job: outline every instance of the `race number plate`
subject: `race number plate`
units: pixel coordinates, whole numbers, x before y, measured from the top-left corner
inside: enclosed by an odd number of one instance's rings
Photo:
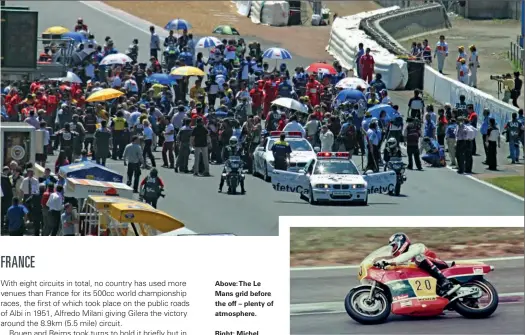
[[[419,278],[409,279],[409,282],[417,297],[424,297],[435,296],[436,292],[437,282],[435,278],[429,277]]]

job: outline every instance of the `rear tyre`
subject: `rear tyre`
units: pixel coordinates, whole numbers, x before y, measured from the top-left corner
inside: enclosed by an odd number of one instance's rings
[[[368,297],[372,286],[362,286],[352,289],[347,295],[344,302],[346,311],[352,319],[362,324],[368,325],[384,323],[389,317],[391,310],[391,304],[386,294],[383,290],[376,287],[374,290],[374,294],[371,301],[368,301]]]
[[[499,302],[499,298],[498,294],[496,290],[491,283],[484,279],[480,279],[461,285],[464,287],[470,286],[474,286],[482,290],[486,294],[488,295],[489,303],[484,308],[474,307],[473,303],[475,303],[474,299],[461,299],[456,300],[453,306],[454,310],[461,315],[466,318],[474,319],[487,318],[495,312],[498,306]]]

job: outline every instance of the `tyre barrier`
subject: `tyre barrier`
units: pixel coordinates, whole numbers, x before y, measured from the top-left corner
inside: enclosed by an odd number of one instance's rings
[[[408,79],[408,72],[406,62],[397,58],[395,54],[390,53],[389,50],[383,47],[364,31],[359,29],[361,21],[367,18],[392,12],[398,10],[398,5],[393,7],[385,8],[344,17],[338,17],[332,24],[329,43],[326,49],[328,53],[338,60],[343,67],[348,70],[353,69],[355,74],[355,58],[358,51],[358,47],[359,43],[363,43],[366,48],[370,48],[375,61],[375,72],[381,74],[388,89],[393,90],[398,89],[402,89],[406,86]]]

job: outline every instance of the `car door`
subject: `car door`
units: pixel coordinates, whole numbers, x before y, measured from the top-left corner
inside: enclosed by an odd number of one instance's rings
[[[397,180],[397,176],[395,171],[388,171],[384,172],[374,173],[363,175],[363,177],[367,183],[368,194],[382,194],[394,191],[396,182]]]
[[[272,185],[275,191],[282,192],[301,193],[306,194],[309,192],[310,182],[310,176],[304,172],[292,172],[280,170],[274,170],[271,175],[271,179]]]

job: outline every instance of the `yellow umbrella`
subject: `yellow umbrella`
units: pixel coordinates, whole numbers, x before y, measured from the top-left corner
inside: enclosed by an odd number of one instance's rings
[[[204,76],[205,74],[203,71],[198,68],[190,66],[182,66],[184,67],[179,67],[172,71],[171,71],[170,75],[187,76]]]
[[[42,34],[59,35],[65,34],[66,33],[70,31],[70,30],[64,27],[60,26],[54,26],[46,29]]]
[[[123,95],[124,93],[115,89],[109,88],[105,89],[103,89],[92,94],[86,99],[86,102],[98,102],[110,100],[119,97]]]

